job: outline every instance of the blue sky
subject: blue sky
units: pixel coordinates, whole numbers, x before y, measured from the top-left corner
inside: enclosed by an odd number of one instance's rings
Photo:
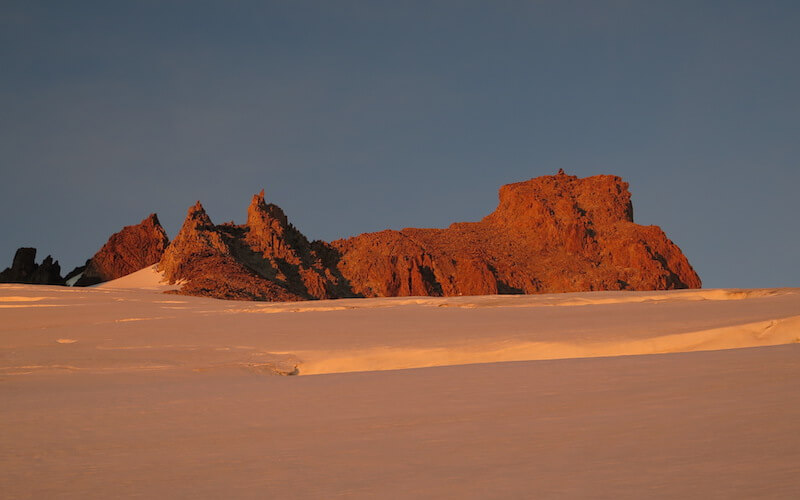
[[[565,1],[541,2],[246,2],[69,2],[1,1],[0,16],[0,268],[9,264],[17,246],[37,246],[41,258],[52,253],[67,271],[93,254],[112,233],[156,211],[172,237],[177,231],[189,206],[200,198],[214,221],[243,221],[250,196],[262,189],[309,238],[329,240],[384,228],[442,227],[456,221],[477,220],[495,209],[498,186],[564,170],[575,175],[618,174],[631,184],[636,222],[660,225],[687,255],[707,287],[800,286],[800,231],[795,194],[800,186],[800,64],[800,6],[797,2]]]

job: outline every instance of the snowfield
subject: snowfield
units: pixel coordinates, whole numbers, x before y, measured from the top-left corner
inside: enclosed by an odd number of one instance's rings
[[[235,302],[167,294],[156,269],[148,269],[90,289],[0,284],[0,490],[9,498],[89,498],[130,497],[345,498],[649,497],[791,498],[800,494],[800,404],[797,397],[800,377],[800,289],[698,290],[659,292],[598,292],[525,296],[415,297],[280,303]]]

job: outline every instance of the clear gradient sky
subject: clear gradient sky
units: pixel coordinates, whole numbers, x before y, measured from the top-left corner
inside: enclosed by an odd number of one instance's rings
[[[34,246],[60,260],[65,273],[92,255],[112,233],[156,211],[173,238],[191,204],[199,198],[215,222],[243,222],[251,195],[262,189],[309,238],[329,240],[387,228],[442,227],[456,221],[477,220],[495,209],[498,186],[564,170],[575,175],[617,174],[631,184],[636,223],[660,225],[684,251],[707,287],[800,286],[798,196],[800,175],[800,1],[488,1],[484,2],[304,1],[1,1],[0,17],[0,268],[9,265],[17,246]]]

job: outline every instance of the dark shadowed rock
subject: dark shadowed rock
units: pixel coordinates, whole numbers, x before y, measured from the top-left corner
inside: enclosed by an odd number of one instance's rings
[[[35,263],[36,248],[28,247],[22,247],[17,250],[14,255],[11,267],[5,269],[0,275],[0,282],[11,283],[28,283],[37,267]]]
[[[24,247],[17,250],[13,259],[12,266],[0,272],[0,283],[16,283],[37,284],[60,285],[64,283],[64,279],[60,276],[60,264],[48,255],[41,264],[35,264],[36,248]]]
[[[64,278],[66,285],[70,286],[74,286],[77,281],[82,275],[82,274],[91,260],[89,258],[83,266],[79,266],[75,268],[67,274]]]

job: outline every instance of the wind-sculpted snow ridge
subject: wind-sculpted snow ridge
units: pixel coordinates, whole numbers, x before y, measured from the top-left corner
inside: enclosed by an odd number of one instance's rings
[[[165,291],[174,290],[183,283],[179,283],[171,285],[166,282],[163,273],[158,270],[155,264],[140,270],[116,279],[96,285],[95,289],[106,290],[120,289],[141,290],[148,290]]]
[[[213,225],[199,203],[190,209],[185,224],[159,265],[169,282],[185,281],[177,293],[229,299],[277,301],[356,297],[445,296],[500,294],[524,294],[602,290],[664,290],[701,287],[701,281],[679,248],[656,226],[635,225],[628,185],[618,177],[602,175],[583,179],[561,173],[501,187],[498,209],[478,222],[456,223],[445,229],[408,229],[370,233],[330,243],[309,240],[293,226],[279,206],[265,203],[263,191],[251,201],[246,225]]]
[[[382,347],[332,354],[321,359],[302,364],[298,368],[298,372],[306,375],[347,372],[376,371],[486,363],[617,356],[704,351],[790,344],[800,342],[800,315],[776,320],[768,320],[744,324],[641,339],[580,342],[508,342],[425,348],[402,348]],[[299,351],[298,356],[314,356]]]

